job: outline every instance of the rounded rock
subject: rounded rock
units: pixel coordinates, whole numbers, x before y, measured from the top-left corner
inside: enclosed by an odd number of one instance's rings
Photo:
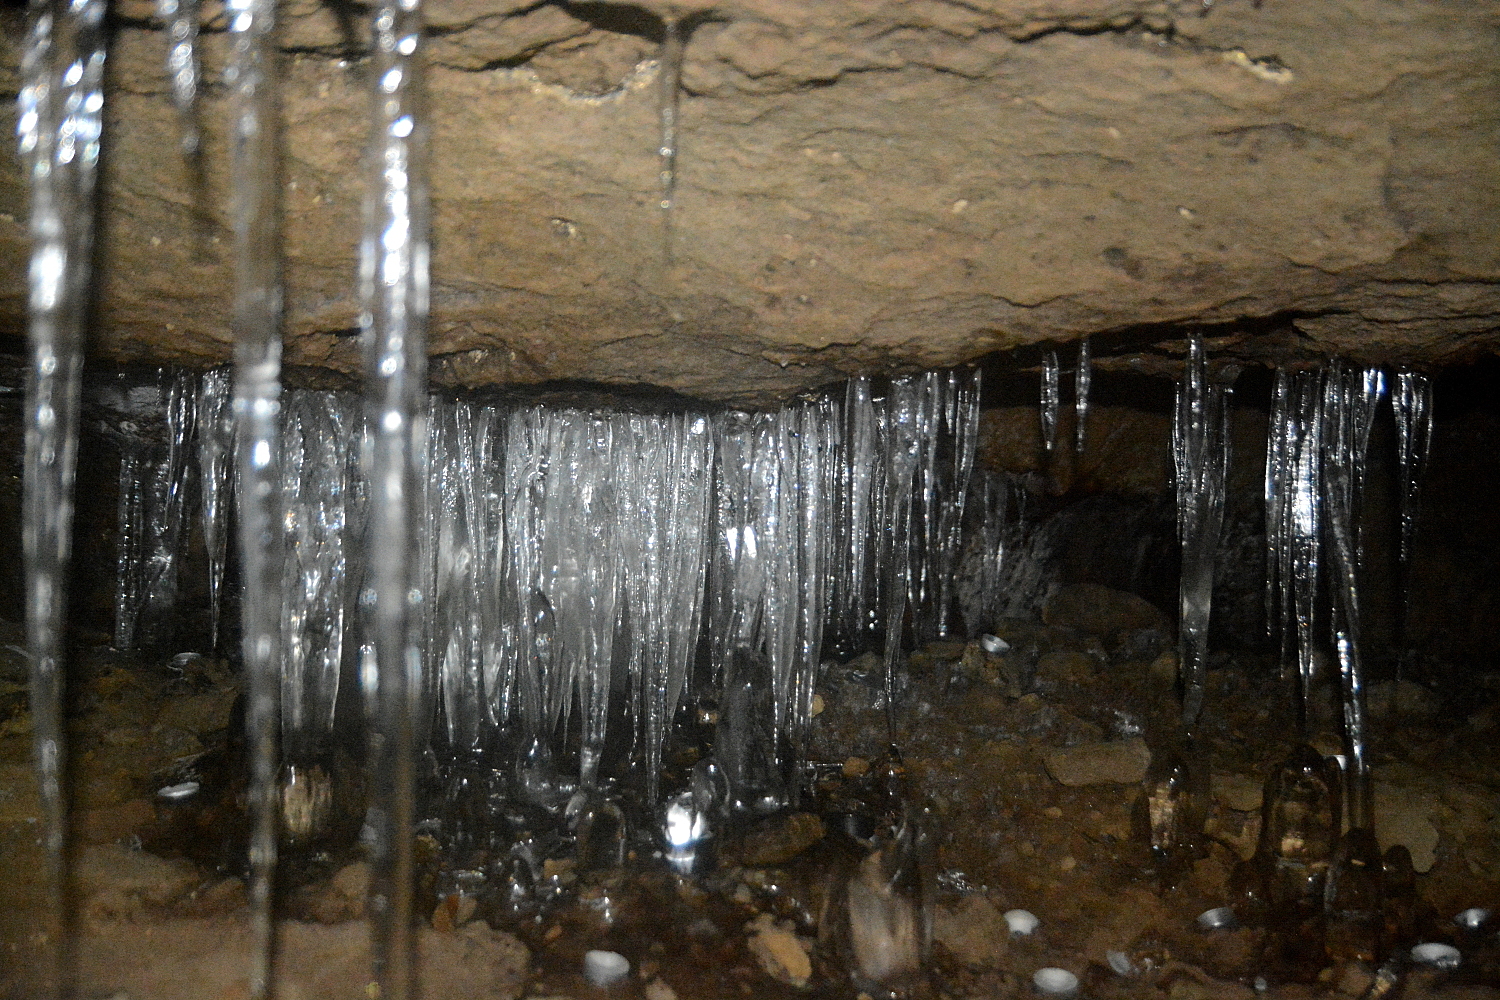
[[[1239,924],[1232,908],[1224,906],[1209,909],[1200,914],[1195,920],[1200,930],[1207,932],[1220,931],[1229,931],[1238,929]]]
[[[1461,954],[1458,949],[1448,944],[1435,942],[1425,942],[1412,947],[1411,958],[1416,963],[1444,970],[1456,969],[1461,963]]]
[[[1059,997],[1068,997],[1076,995],[1080,979],[1073,973],[1064,969],[1053,967],[1038,969],[1032,979],[1036,992],[1044,996]]]
[[[1031,935],[1040,926],[1040,920],[1032,913],[1023,909],[1013,909],[1004,913],[1003,916],[1012,937],[1023,937]]]
[[[631,968],[629,960],[619,953],[603,950],[589,950],[584,957],[584,977],[591,985],[600,988],[607,988],[620,982],[628,976]]]

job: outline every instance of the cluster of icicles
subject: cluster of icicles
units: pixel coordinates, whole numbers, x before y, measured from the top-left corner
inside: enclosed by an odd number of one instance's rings
[[[850,380],[841,398],[826,395],[772,412],[646,413],[432,399],[426,411],[425,488],[417,508],[422,632],[417,741],[454,760],[477,759],[506,743],[548,742],[571,722],[582,736],[579,781],[592,786],[607,733],[611,691],[626,693],[638,731],[633,737],[654,797],[661,747],[703,640],[716,701],[737,660],[761,663],[770,686],[772,751],[796,756],[811,717],[813,687],[825,637],[848,647],[884,643],[895,665],[908,609],[921,639],[947,633],[964,503],[977,440],[979,382],[975,371],[944,371],[893,380],[876,392],[867,378]],[[358,601],[366,588],[369,487],[360,465],[366,432],[362,402],[351,394],[298,390],[284,394],[277,454],[281,471],[280,709],[283,756],[316,754],[333,734],[340,679],[359,675],[359,661],[372,655]],[[165,433],[122,441],[116,645],[124,649],[168,637],[176,595],[176,571],[190,537],[188,497],[199,496],[215,616],[225,575],[227,527],[235,484],[224,457],[233,452],[227,372],[162,374],[158,387],[140,390],[165,417]]]

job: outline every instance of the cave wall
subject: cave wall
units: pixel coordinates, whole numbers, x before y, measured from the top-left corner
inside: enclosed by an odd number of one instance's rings
[[[435,253],[431,349],[437,382],[458,385],[577,379],[662,386],[704,398],[762,404],[849,373],[952,364],[1034,343],[1095,335],[1101,363],[1151,368],[1191,324],[1212,324],[1216,351],[1260,360],[1343,353],[1358,359],[1440,364],[1493,349],[1500,324],[1500,193],[1493,154],[1500,139],[1500,7],[1465,2],[1058,0],[731,0],[688,4],[678,201],[670,262],[657,206],[657,13],[618,4],[447,0],[429,6]],[[180,160],[164,68],[165,38],[146,0],[115,4],[96,352],[115,361],[151,358],[199,365],[226,359],[230,349],[223,13],[210,3],[204,39],[206,158],[201,186]],[[355,373],[359,366],[353,288],[365,123],[363,26],[348,4],[283,2],[288,363]],[[24,329],[25,194],[12,147],[0,154],[0,330]],[[17,91],[22,16],[7,9],[0,89]]]

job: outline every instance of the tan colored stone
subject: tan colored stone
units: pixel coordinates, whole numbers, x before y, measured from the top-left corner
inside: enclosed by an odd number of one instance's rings
[[[1043,756],[1047,772],[1057,781],[1065,786],[1076,787],[1108,783],[1127,784],[1140,783],[1144,778],[1152,756],[1143,739],[1136,737],[1131,739],[1087,742],[1067,748],[1048,750]]]

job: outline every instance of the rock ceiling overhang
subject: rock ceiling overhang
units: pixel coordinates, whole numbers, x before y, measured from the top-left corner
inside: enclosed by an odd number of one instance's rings
[[[1079,0],[730,0],[703,8],[688,2],[678,189],[671,262],[665,258],[657,198],[655,58],[663,22],[648,9],[608,4],[430,0],[435,252],[431,347],[435,380],[460,386],[572,379],[658,386],[705,398],[761,404],[851,373],[943,366],[1035,344],[1096,336],[1102,364],[1141,363],[1206,324],[1220,353],[1264,360],[1329,354],[1436,366],[1492,350],[1500,337],[1500,6],[1467,2],[1223,0],[1213,4]],[[223,14],[213,5],[205,41],[207,160],[201,188],[179,161],[159,28],[145,0],[121,0],[111,60],[97,354],[207,364],[229,356]],[[365,13],[354,3],[283,2],[288,363],[354,373],[360,368],[353,292],[366,106],[358,51]],[[25,194],[13,151],[0,171],[0,330],[24,329]],[[10,11],[0,86],[17,90],[19,15]]]

